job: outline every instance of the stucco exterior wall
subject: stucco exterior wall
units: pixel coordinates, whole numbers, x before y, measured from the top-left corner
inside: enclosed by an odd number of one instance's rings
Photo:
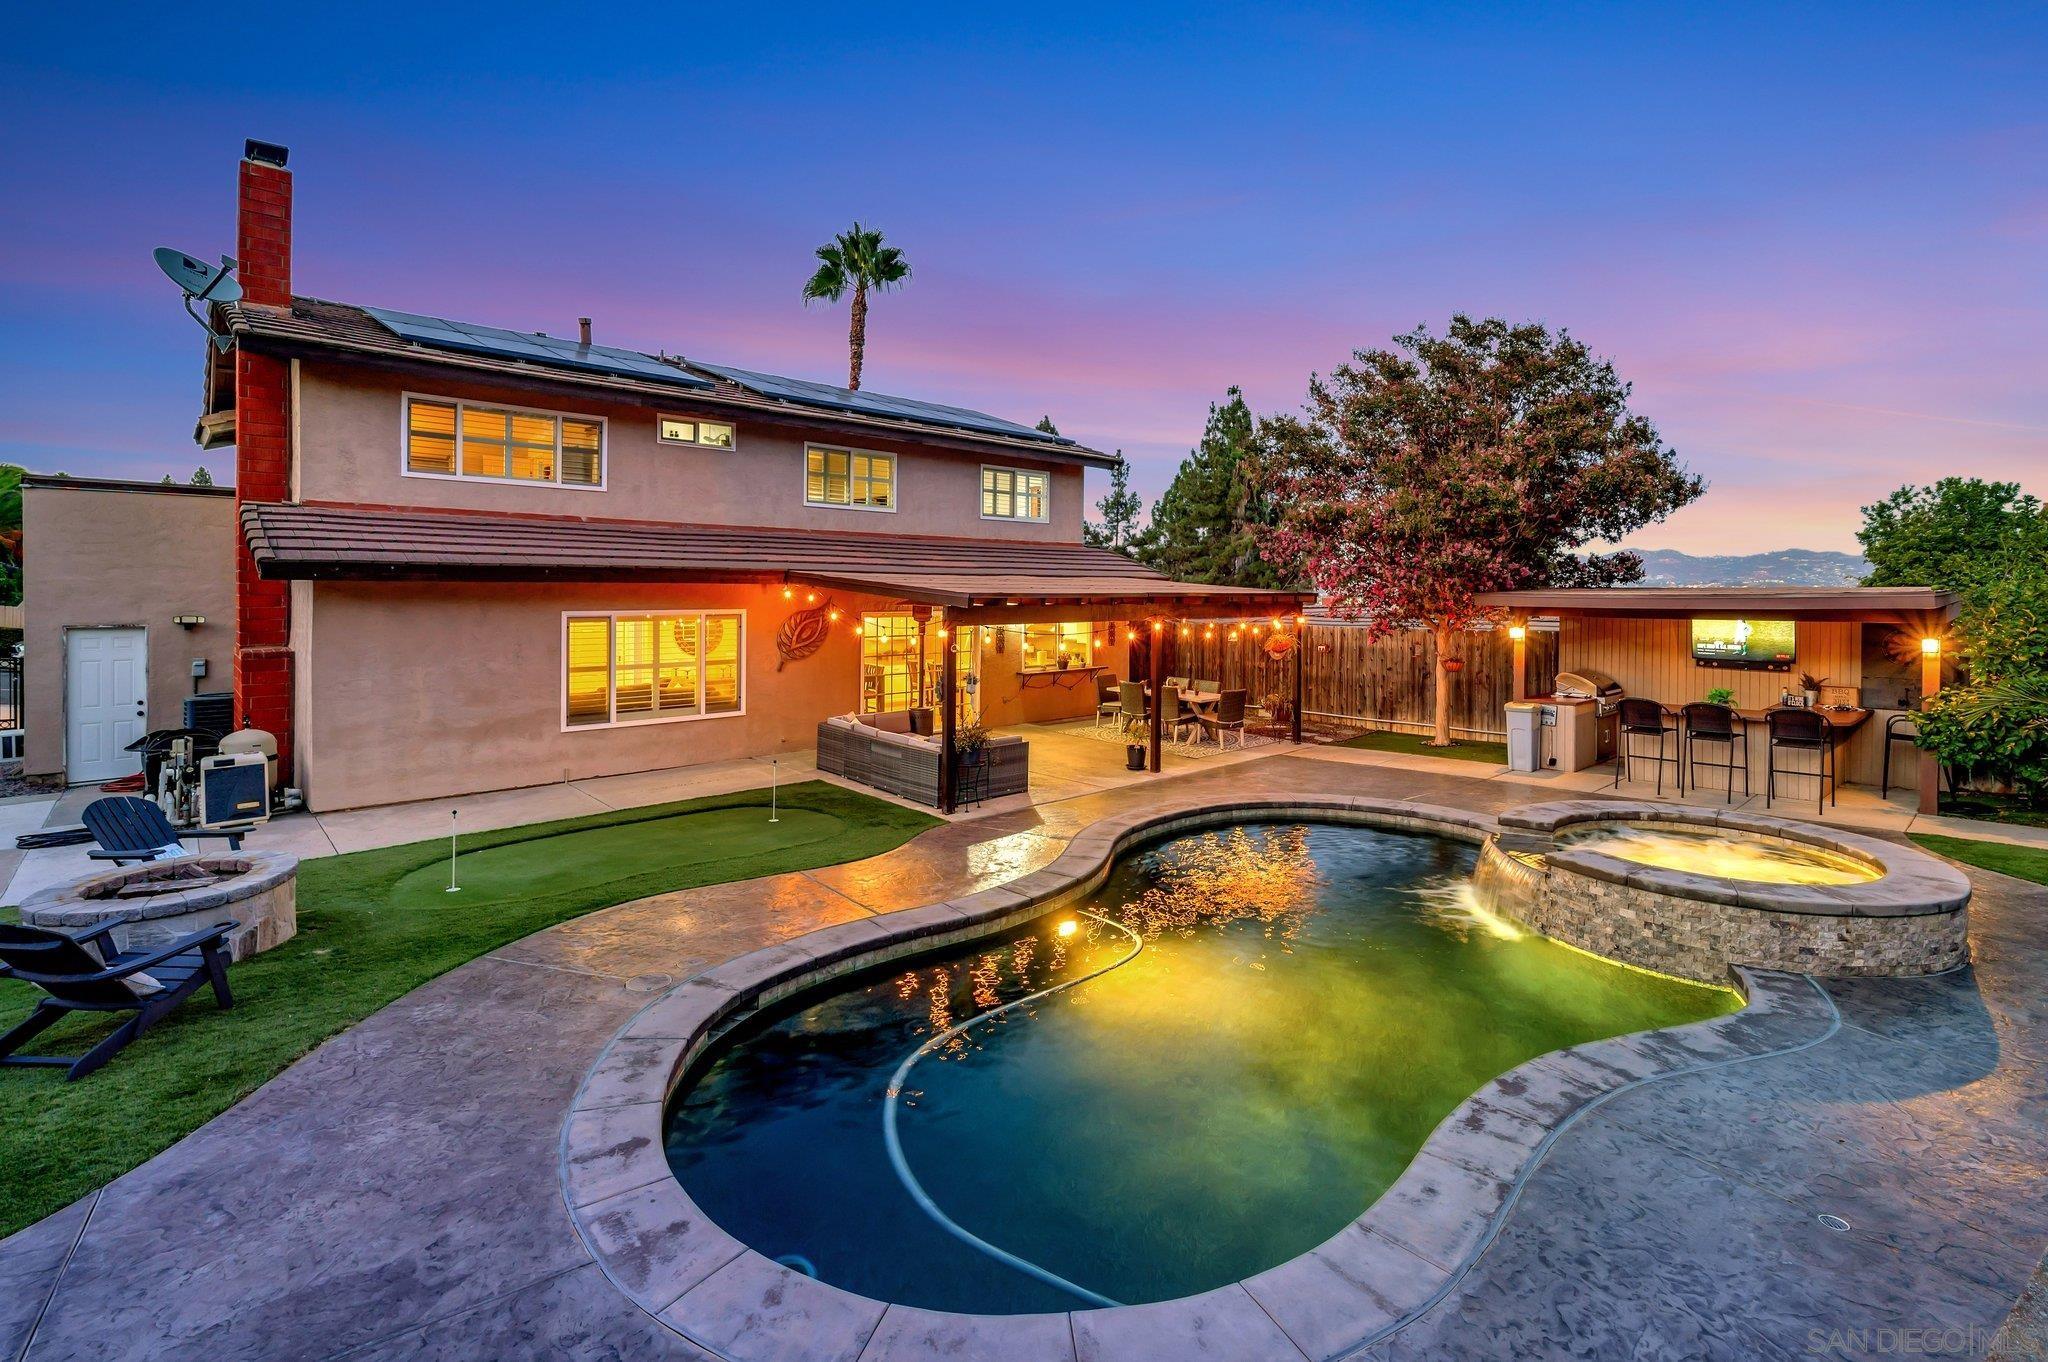
[[[793,527],[881,534],[924,534],[1052,541],[1080,540],[1085,494],[1082,469],[1003,456],[986,459],[875,439],[853,440],[817,433],[815,443],[893,453],[897,456],[898,509],[893,512],[807,506],[804,501],[804,433],[737,418],[734,450],[713,450],[658,442],[657,415],[733,419],[694,409],[686,400],[662,411],[590,397],[550,397],[440,379],[404,379],[302,360],[297,367],[295,479],[299,500],[435,507],[602,518]],[[408,392],[603,417],[606,422],[606,485],[603,491],[404,475],[402,468],[402,396]],[[980,471],[984,463],[1049,472],[1048,521],[983,520],[980,516]]]
[[[857,709],[861,638],[854,632],[863,611],[887,611],[893,602],[835,594],[842,616],[816,654],[778,667],[777,630],[804,602],[783,600],[780,587],[594,584],[297,583],[293,603],[300,745],[297,779],[313,808],[324,811],[812,749],[819,720]],[[563,612],[690,610],[745,611],[745,711],[742,715],[564,731],[561,723]],[[982,703],[985,722],[996,725],[1090,715],[1094,707],[1092,684],[1023,683],[1015,663],[1021,650],[1014,632],[1000,656],[984,630]],[[1117,647],[1100,646],[1098,659],[1122,671],[1128,653],[1121,625]]]
[[[516,787],[812,748],[818,720],[856,707],[860,641],[845,617],[817,653],[777,670],[776,631],[799,604],[783,601],[779,587],[613,584],[319,583],[308,591],[309,610],[294,601],[294,621],[305,621],[297,664],[303,743],[298,775],[312,808],[327,810]],[[744,715],[563,731],[563,611],[744,610]],[[877,603],[845,597],[838,602],[851,618]]]
[[[206,660],[209,672],[198,687],[208,692],[232,687],[235,509],[230,490],[159,489],[146,484],[115,489],[81,480],[74,486],[23,485],[24,601],[25,772],[59,776],[65,771],[65,634],[74,628],[132,626],[147,631],[147,728],[176,727],[182,721],[182,700],[194,690],[189,666],[196,657]],[[204,614],[207,624],[188,630],[171,622],[173,614]]]

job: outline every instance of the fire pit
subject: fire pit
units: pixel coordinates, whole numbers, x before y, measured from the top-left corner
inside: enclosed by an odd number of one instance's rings
[[[232,959],[238,960],[288,941],[296,932],[296,857],[278,852],[242,851],[177,858],[128,866],[41,891],[22,903],[20,915],[25,924],[72,932],[113,924],[116,947],[134,951],[170,941],[229,919],[241,925],[228,939]]]

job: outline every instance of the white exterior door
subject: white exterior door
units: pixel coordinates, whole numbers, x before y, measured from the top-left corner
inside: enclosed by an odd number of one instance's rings
[[[146,635],[141,628],[73,629],[66,634],[66,749],[68,779],[74,783],[98,782],[139,772],[140,755],[122,750],[146,732]]]

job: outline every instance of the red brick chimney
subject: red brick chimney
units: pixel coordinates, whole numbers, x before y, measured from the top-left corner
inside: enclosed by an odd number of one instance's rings
[[[293,660],[289,644],[289,583],[261,579],[238,524],[236,571],[237,604],[234,685],[236,719],[242,724],[271,732],[277,738],[279,780],[298,785],[292,756]],[[240,164],[236,254],[244,304],[286,310],[291,306],[291,236],[292,184],[285,147],[250,139]],[[235,359],[237,504],[288,501],[291,487],[288,399],[290,366],[286,360],[238,345]]]

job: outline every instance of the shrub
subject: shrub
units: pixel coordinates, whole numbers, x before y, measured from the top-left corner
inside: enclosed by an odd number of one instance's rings
[[[2048,798],[2048,673],[1971,683],[1939,693],[1920,719],[1920,746],[1935,754],[1943,764],[1977,778],[1990,777],[2007,784],[2023,800],[2036,806]]]

